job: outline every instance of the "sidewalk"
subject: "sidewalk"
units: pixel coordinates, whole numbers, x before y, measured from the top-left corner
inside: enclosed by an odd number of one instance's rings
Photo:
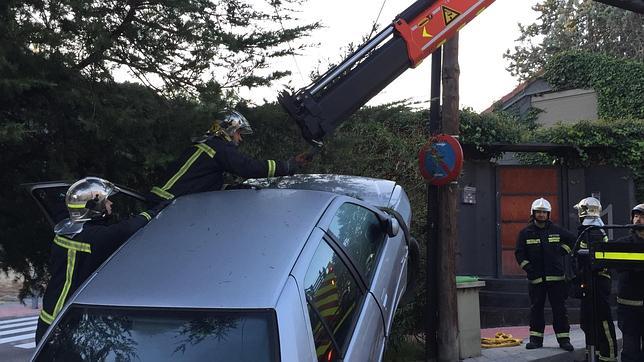
[[[562,362],[579,361],[584,361],[585,355],[585,336],[579,325],[571,325],[570,334],[571,343],[575,348],[575,352],[567,352],[559,348],[558,342],[556,340],[552,326],[547,326],[545,331],[544,344],[543,348],[528,351],[525,347],[529,337],[529,326],[513,327],[501,327],[485,329],[481,329],[481,337],[492,337],[498,332],[502,332],[511,334],[516,338],[520,338],[524,340],[520,346],[500,348],[482,349],[482,356],[465,359],[464,362],[489,362],[542,361]],[[621,331],[616,327],[617,342],[621,350]]]
[[[5,319],[18,317],[38,315],[41,309],[33,309],[29,304],[25,305],[18,302],[0,302],[0,319]]]

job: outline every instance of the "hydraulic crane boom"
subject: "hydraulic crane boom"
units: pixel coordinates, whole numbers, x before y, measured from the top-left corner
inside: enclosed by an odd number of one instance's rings
[[[278,98],[279,102],[300,127],[304,138],[313,145],[321,145],[324,137],[333,132],[336,127],[406,70],[417,65],[495,0],[418,0],[396,17],[392,24],[364,44],[342,62],[322,75],[318,80],[292,94],[283,91]]]

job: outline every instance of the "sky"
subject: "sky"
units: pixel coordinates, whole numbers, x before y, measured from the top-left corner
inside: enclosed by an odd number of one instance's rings
[[[505,51],[514,47],[515,41],[520,36],[518,22],[526,25],[534,22],[538,14],[530,8],[539,0],[496,0],[494,3],[462,29],[459,36],[460,96],[460,107],[472,107],[476,111],[484,110],[497,100],[514,89],[520,83],[505,69],[509,63],[502,56]],[[262,97],[268,101],[275,101],[277,94],[284,86],[284,82],[289,82],[296,90],[309,84],[308,76],[320,60],[324,65],[331,61],[338,61],[343,48],[350,42],[358,43],[369,30],[371,25],[376,18],[384,1],[384,6],[378,22],[382,27],[391,23],[395,16],[412,4],[414,0],[308,0],[300,16],[305,21],[320,21],[325,28],[316,30],[311,34],[310,41],[319,44],[293,57],[285,58],[281,62],[294,73],[282,82],[274,84],[270,89],[253,90],[255,100]],[[404,99],[415,101],[429,101],[430,86],[431,62],[428,58],[415,69],[409,69],[371,100],[368,105],[376,105]]]

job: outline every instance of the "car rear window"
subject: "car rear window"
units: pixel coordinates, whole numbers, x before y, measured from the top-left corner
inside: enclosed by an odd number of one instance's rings
[[[77,306],[69,309],[64,317],[55,327],[35,361],[195,361],[216,360],[227,361],[279,361],[279,352],[275,312],[270,310],[252,311],[184,311],[149,309],[115,309]]]

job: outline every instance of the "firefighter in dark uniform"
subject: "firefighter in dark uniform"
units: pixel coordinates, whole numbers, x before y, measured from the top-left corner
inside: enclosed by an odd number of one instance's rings
[[[237,147],[242,140],[242,134],[252,134],[252,129],[245,117],[236,111],[228,111],[221,120],[216,120],[210,130],[183,153],[178,159],[173,162],[162,177],[162,183],[152,187],[147,198],[152,205],[163,200],[171,200],[182,195],[210,191],[222,190],[224,185],[224,171],[244,178],[258,178],[291,175],[299,168],[309,161],[303,153],[286,161],[265,160],[259,161],[240,153]]]
[[[89,276],[126,240],[155,216],[158,209],[149,210],[115,224],[108,223],[111,213],[112,202],[107,198],[119,191],[117,187],[110,182],[96,177],[87,177],[76,182],[68,189],[65,200],[70,216],[56,225],[54,229],[55,235],[52,246],[50,260],[50,270],[51,278],[47,286],[43,299],[43,305],[38,322],[36,334],[36,343],[40,341],[48,328],[60,312],[68,299]]]
[[[617,304],[618,302],[618,324],[623,336],[623,346],[621,357],[621,362],[639,362],[644,361],[644,271],[640,270],[631,270],[629,271],[620,271]],[[631,220],[634,225],[644,225],[644,204],[638,204],[631,210]],[[634,229],[629,236],[616,240],[621,242],[644,243],[644,229]]]
[[[525,347],[529,349],[542,348],[545,327],[544,310],[546,295],[549,299],[553,315],[553,326],[557,340],[561,348],[571,352],[575,348],[570,344],[569,325],[565,303],[567,295],[567,287],[565,278],[564,259],[570,252],[575,239],[574,235],[566,230],[550,222],[551,204],[542,197],[532,202],[530,224],[519,232],[516,243],[515,256],[520,266],[526,271],[529,282],[528,290],[531,302],[530,325],[530,340]]]
[[[607,269],[592,270],[588,254],[581,254],[576,257],[578,278],[581,303],[580,315],[581,327],[585,334],[586,340],[587,354],[591,352],[588,346],[592,345],[596,347],[595,353],[600,361],[617,361],[617,343],[609,300],[611,289],[611,276]],[[602,209],[600,201],[592,197],[583,198],[575,207],[582,224],[579,228],[579,250],[588,250],[591,243],[602,242],[608,242],[608,237],[603,229],[587,229],[591,226],[604,226],[600,217]],[[591,272],[594,282],[592,296],[588,289],[591,282]],[[594,334],[595,340],[591,339]]]

